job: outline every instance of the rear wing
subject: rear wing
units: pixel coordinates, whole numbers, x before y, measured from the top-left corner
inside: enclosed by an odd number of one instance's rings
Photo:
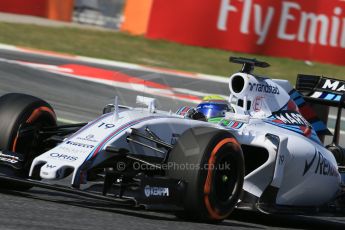
[[[312,107],[316,107],[315,111],[317,111],[318,115],[326,125],[328,121],[329,106],[338,107],[335,130],[334,129],[333,144],[339,145],[339,140],[341,125],[341,121],[342,109],[345,108],[345,80],[341,80],[320,76],[309,75],[299,74],[297,77],[296,88],[303,96],[305,101],[309,103]],[[320,107],[322,104],[324,108]]]
[[[299,74],[297,77],[296,88],[304,97],[306,101],[313,103],[321,104],[329,106],[339,107],[341,105],[343,108],[345,105],[344,101],[340,100],[345,92],[345,80],[339,80],[331,78],[320,76],[309,75]]]

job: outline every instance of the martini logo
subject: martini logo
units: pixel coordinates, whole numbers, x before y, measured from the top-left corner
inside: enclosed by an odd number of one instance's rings
[[[307,120],[300,114],[298,112],[290,111],[283,111],[285,112],[280,112],[273,114],[273,115],[275,119],[274,121],[278,123],[281,123],[289,125],[293,125],[310,127],[311,126]]]
[[[148,185],[146,185],[144,189],[144,192],[146,197],[155,196],[162,196],[169,197],[169,188],[161,187],[152,187]]]
[[[345,82],[343,82],[335,80],[327,79],[324,83],[322,87],[324,89],[340,92],[345,92]]]

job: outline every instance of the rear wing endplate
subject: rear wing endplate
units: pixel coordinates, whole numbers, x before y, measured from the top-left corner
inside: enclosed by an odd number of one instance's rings
[[[297,77],[296,88],[304,97],[305,101],[310,103],[313,106],[323,105],[328,106],[338,107],[335,129],[334,128],[333,144],[338,145],[340,137],[341,123],[342,109],[345,108],[345,80],[341,80],[320,76],[309,75],[299,74]],[[322,117],[322,121],[327,124],[328,119],[328,115],[329,109],[321,109],[316,110],[318,111],[318,115]]]
[[[313,103],[321,104],[329,106],[339,107],[340,105],[345,109],[345,104],[342,100],[342,97],[345,92],[345,80],[341,80],[320,76],[309,75],[299,74],[297,77],[296,88],[304,97],[306,101]]]

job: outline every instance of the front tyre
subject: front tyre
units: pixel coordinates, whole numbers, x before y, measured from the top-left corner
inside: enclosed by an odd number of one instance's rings
[[[240,197],[244,180],[244,160],[242,151],[240,145],[233,136],[228,131],[205,127],[191,129],[182,134],[174,148],[169,155],[169,162],[171,166],[167,171],[167,176],[172,178],[181,179],[187,182],[187,188],[184,200],[184,211],[177,213],[177,216],[186,219],[207,222],[218,222],[228,217],[233,210]]]
[[[36,97],[24,94],[14,93],[10,93],[0,97],[0,149],[5,149],[14,152],[22,154],[24,158],[24,166],[22,170],[14,172],[15,176],[19,176],[26,177],[32,160],[36,156],[44,151],[42,140],[37,136],[42,127],[52,127],[57,125],[56,116],[54,111],[48,103]],[[5,185],[0,185],[3,189]]]

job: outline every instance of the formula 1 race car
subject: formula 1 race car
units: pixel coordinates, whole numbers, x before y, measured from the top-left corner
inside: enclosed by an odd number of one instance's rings
[[[0,96],[0,185],[1,189],[26,190],[35,187],[58,191],[135,207],[144,207],[151,210],[166,210],[174,212],[180,218],[209,222],[218,222],[228,217],[235,208],[271,213],[308,213],[325,207],[334,210],[344,210],[345,152],[339,145],[339,136],[341,112],[345,104],[345,82],[329,78],[305,75],[298,75],[296,90],[285,80],[274,80],[253,74],[254,67],[269,67],[267,63],[252,59],[230,57],[230,62],[242,64],[242,69],[229,78],[230,95],[227,100],[228,106],[215,120],[201,110],[214,108],[204,104],[196,108],[184,107],[175,113],[156,110],[155,99],[137,96],[138,102],[145,104],[145,108],[135,108],[118,105],[117,96],[114,103],[104,107],[103,115],[88,123],[58,126],[53,108],[47,102],[32,96],[15,93]],[[319,104],[338,107],[337,123],[332,144],[325,147],[322,142],[324,135],[330,134],[323,118],[319,119],[312,107]]]

